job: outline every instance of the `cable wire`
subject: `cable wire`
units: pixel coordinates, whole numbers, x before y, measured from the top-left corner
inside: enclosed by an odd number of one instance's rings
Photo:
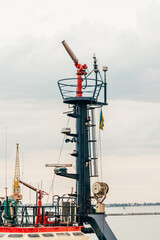
[[[49,200],[50,195],[53,188],[55,177],[56,176],[55,173],[54,173],[51,186],[50,189],[46,203],[47,204]],[[57,162],[58,165],[61,157],[61,156],[64,144],[65,140],[65,135],[64,135],[61,147],[59,155]],[[67,126],[68,128],[69,120],[70,118],[68,117]]]

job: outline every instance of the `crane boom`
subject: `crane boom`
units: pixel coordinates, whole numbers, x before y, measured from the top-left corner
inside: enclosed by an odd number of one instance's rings
[[[21,180],[19,180],[20,183],[29,188],[33,190],[33,191],[37,191],[37,188],[36,188],[25,182]]]

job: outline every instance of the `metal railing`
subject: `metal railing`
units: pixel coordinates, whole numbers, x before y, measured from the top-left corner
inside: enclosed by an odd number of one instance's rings
[[[103,87],[103,81],[101,80],[88,78],[86,77],[87,78],[82,78],[82,97],[85,98],[89,98],[97,100],[98,97],[102,87]],[[77,95],[77,78],[69,78],[65,79],[62,79],[58,81],[58,85],[62,96],[64,100],[65,99],[66,99],[78,96]]]
[[[75,200],[75,198],[70,198],[64,196],[62,197],[58,197],[58,201],[53,201],[52,205],[44,205],[40,206],[32,205],[0,205],[0,226],[27,226],[25,227],[34,226],[65,226],[67,225],[72,226],[76,224],[77,216],[77,210],[76,212],[77,206]]]

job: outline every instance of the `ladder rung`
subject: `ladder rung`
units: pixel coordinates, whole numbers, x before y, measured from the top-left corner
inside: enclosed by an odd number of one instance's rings
[[[93,124],[89,124],[89,125],[86,126],[88,127],[93,127],[97,126]]]
[[[79,134],[70,133],[66,133],[67,136],[77,137],[78,135]]]
[[[80,154],[77,153],[72,153],[69,155],[76,157]]]
[[[68,113],[67,116],[75,118],[79,118],[81,116],[79,114],[73,113]]]

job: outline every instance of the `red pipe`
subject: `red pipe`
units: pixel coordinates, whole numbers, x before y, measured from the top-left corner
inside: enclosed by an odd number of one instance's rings
[[[42,204],[42,200],[43,194],[41,190],[39,190],[38,195],[38,207],[36,219],[35,224],[38,225],[38,223],[41,223],[42,217],[41,210]]]
[[[78,70],[77,75],[77,90],[76,94],[77,92],[77,97],[82,97],[82,92],[83,94],[82,89],[82,75],[86,75],[87,74],[85,70],[86,68],[87,70],[87,66],[86,64],[82,65],[78,63],[78,60],[75,64],[75,66],[76,66]]]

